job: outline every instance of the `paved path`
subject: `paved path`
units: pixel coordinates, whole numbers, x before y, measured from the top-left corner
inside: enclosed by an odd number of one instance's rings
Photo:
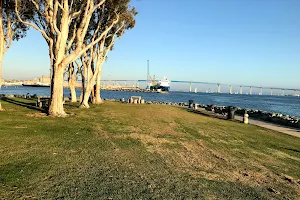
[[[273,130],[287,134],[292,135],[298,137],[300,137],[300,129],[289,127],[281,125],[273,124],[275,123],[266,122],[258,120],[252,119],[249,118],[249,124],[257,125],[258,126]],[[235,118],[236,120],[243,121],[243,117],[239,116],[236,115]]]
[[[295,128],[282,125],[275,124],[270,122],[267,122],[251,118],[251,120],[249,117],[249,124],[250,124],[262,127],[273,130],[283,133],[298,137],[300,137],[300,130],[299,128]],[[222,115],[214,113],[210,111],[207,111],[203,108],[198,108],[197,110],[193,110],[194,114],[195,113],[206,115],[211,117],[215,117],[223,119],[227,118],[226,117]],[[243,117],[241,116],[235,115],[235,120],[242,121],[243,121]]]

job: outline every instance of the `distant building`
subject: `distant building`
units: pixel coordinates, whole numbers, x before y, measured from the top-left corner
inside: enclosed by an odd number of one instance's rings
[[[42,76],[39,78],[39,82],[47,84],[50,84],[51,80],[49,76]]]

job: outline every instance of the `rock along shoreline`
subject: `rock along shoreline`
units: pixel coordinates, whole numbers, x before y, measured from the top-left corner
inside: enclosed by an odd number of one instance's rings
[[[278,113],[270,112],[259,110],[244,108],[235,107],[235,114],[243,116],[245,112],[246,111],[250,118],[256,119],[281,125],[287,126],[289,127],[300,128],[300,117],[285,115]],[[224,116],[226,116],[228,112],[229,108],[229,106],[221,106],[211,105],[201,104],[197,104],[197,107],[200,108],[204,109],[208,111],[212,111],[213,113],[220,114]],[[188,102],[171,102],[151,101],[145,101],[145,104],[153,104],[168,105],[173,106],[184,107],[188,108],[190,106]],[[0,99],[5,98],[37,98],[37,96],[35,95],[20,95],[4,94],[0,94]],[[112,99],[102,99],[105,101],[113,101],[118,102],[122,100]],[[49,97],[47,96],[38,96],[41,97]],[[123,102],[127,104],[127,101]],[[66,100],[69,98],[65,98]]]

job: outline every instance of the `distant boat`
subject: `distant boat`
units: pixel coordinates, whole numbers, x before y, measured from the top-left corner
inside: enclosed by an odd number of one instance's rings
[[[43,83],[41,82],[36,82],[38,83],[30,84],[22,84],[23,86],[32,87],[50,87],[50,84]]]

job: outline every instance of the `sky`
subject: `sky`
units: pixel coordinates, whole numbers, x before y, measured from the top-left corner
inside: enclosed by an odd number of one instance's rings
[[[150,60],[150,74],[161,80],[164,76],[171,80],[187,80],[192,81],[215,82],[226,84],[236,84],[292,88],[300,88],[300,0],[188,0],[184,1],[178,0],[131,0],[131,4],[136,7],[139,13],[136,17],[136,25],[134,29],[128,30],[122,38],[116,42],[114,50],[108,54],[108,59],[103,67],[103,79],[146,79],[147,73],[147,60]],[[3,79],[29,79],[43,75],[49,75],[49,57],[47,44],[38,31],[30,30],[25,38],[14,43],[5,55],[3,66]]]

